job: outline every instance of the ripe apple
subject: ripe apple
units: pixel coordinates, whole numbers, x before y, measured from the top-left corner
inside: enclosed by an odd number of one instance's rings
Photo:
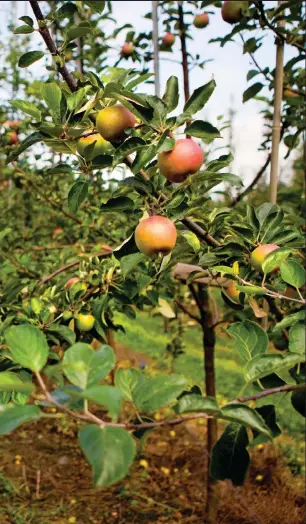
[[[3,124],[4,127],[12,129],[16,131],[19,129],[21,122],[16,120],[6,120]]]
[[[240,300],[239,299],[241,291],[238,290],[235,282],[233,281],[231,281],[227,288],[225,290],[226,293],[230,299],[234,302],[238,304],[240,304]]]
[[[283,97],[286,99],[296,97],[300,96],[297,94],[299,93],[294,92],[290,87],[288,87],[284,89],[283,93]]]
[[[193,23],[196,28],[205,28],[209,23],[209,19],[208,14],[204,12],[195,16],[194,21]]]
[[[70,290],[76,283],[80,282],[80,278],[76,277],[73,277],[69,279],[65,284],[65,288],[68,290]]]
[[[188,175],[197,172],[200,168],[204,160],[204,154],[201,148],[197,143],[190,139],[177,139],[172,150],[160,153],[158,156],[158,164],[160,171],[169,181],[178,183],[184,181]]]
[[[254,269],[258,271],[262,272],[262,264],[267,255],[275,250],[279,248],[279,246],[275,244],[265,244],[258,246],[251,254],[251,263]]]
[[[96,120],[96,126],[98,130],[101,135],[106,141],[113,142],[117,141],[123,138],[125,129],[135,126],[136,120],[135,116],[131,113],[128,109],[121,105],[115,105],[103,108],[98,114]]]
[[[85,313],[78,313],[75,318],[76,318],[76,327],[81,331],[89,331],[93,328],[95,321],[93,315]]]
[[[125,57],[129,57],[133,54],[134,50],[134,46],[133,43],[129,42],[127,42],[122,46],[121,51],[121,55]]]
[[[9,132],[8,131],[4,137],[6,144],[10,146],[19,144],[18,143],[18,137],[15,131],[10,131]]]
[[[238,22],[243,18],[245,10],[248,8],[248,0],[224,0],[221,10],[221,15],[224,21],[229,23],[234,24]]]
[[[53,233],[52,237],[55,238],[55,237],[63,232],[63,229],[60,227],[56,227],[53,231]]]
[[[175,41],[175,35],[169,32],[167,32],[163,37],[162,42],[165,47],[170,48],[172,47]]]
[[[82,156],[87,160],[91,160],[96,157],[100,155],[105,155],[108,144],[106,140],[98,133],[96,133],[86,137],[82,137],[78,140],[77,149],[78,153]],[[94,148],[91,152],[85,151],[85,148],[95,142]]]
[[[177,234],[176,228],[172,221],[165,217],[154,215],[140,221],[135,231],[135,241],[139,251],[150,257],[160,254],[166,255],[170,253],[176,244]]]

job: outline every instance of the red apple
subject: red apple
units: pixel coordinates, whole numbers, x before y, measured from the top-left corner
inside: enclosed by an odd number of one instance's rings
[[[208,14],[204,12],[195,16],[194,21],[193,23],[196,28],[205,28],[209,23],[209,19]]]
[[[167,32],[163,37],[162,42],[165,47],[170,48],[172,47],[175,41],[175,35],[169,32]]]
[[[177,139],[172,150],[158,154],[158,164],[160,171],[169,181],[178,183],[184,181],[190,173],[192,174],[198,171],[203,163],[204,159],[204,154],[201,148],[197,143],[190,139]]]
[[[165,217],[154,215],[140,221],[135,231],[135,241],[139,251],[150,257],[154,257],[160,253],[166,255],[170,253],[176,244],[177,234],[176,228],[172,221]]]
[[[122,46],[121,51],[121,55],[125,57],[129,57],[133,54],[134,50],[134,46],[133,43],[129,42],[127,42]]]

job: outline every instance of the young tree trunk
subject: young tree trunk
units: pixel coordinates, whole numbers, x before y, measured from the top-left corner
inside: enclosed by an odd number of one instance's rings
[[[182,3],[184,2],[178,1],[178,7],[179,21],[178,21],[180,41],[181,41],[182,61],[183,75],[184,89],[185,101],[189,100],[190,95],[189,86],[189,79],[188,60],[185,31],[184,16],[183,8]]]
[[[281,128],[281,107],[283,95],[283,72],[284,50],[284,43],[281,38],[277,38],[276,43],[276,63],[274,83],[274,107],[273,114],[272,137],[271,159],[270,176],[270,203],[277,203],[277,189],[278,181],[279,159],[279,147]],[[285,23],[284,18],[278,22],[278,27],[284,27]],[[278,5],[282,4],[284,0],[279,0]]]
[[[160,86],[159,63],[159,54],[158,31],[158,0],[152,0],[152,10],[153,32],[153,36],[154,58],[154,70],[155,78],[154,76],[155,90],[155,95],[159,97],[160,95]]]
[[[216,397],[215,359],[214,355],[215,349],[215,332],[214,330],[207,286],[200,286],[197,293],[193,285],[190,288],[199,310],[200,314],[203,337],[204,359],[205,385],[206,396]],[[206,448],[207,454],[207,475],[206,492],[207,496],[206,501],[205,524],[216,524],[216,517],[218,506],[218,495],[217,484],[211,476],[209,471],[212,449],[217,440],[218,436],[217,419],[207,419],[207,444]]]

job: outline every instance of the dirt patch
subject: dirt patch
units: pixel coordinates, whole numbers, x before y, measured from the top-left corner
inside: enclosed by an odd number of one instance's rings
[[[165,428],[150,433],[145,448],[132,467],[131,475],[111,488],[97,490],[92,488],[91,471],[77,445],[77,424],[50,419],[20,429],[11,436],[4,437],[0,444],[0,524],[96,524],[189,523],[202,524],[205,520],[205,481],[207,462],[204,449],[205,439],[205,424],[189,424],[172,431]],[[235,489],[227,482],[219,482],[219,510],[216,524],[301,524],[306,517],[303,511],[304,499],[304,480],[299,477],[293,477],[288,469],[284,467],[276,446],[265,444],[263,449],[252,451],[252,464],[245,486]]]

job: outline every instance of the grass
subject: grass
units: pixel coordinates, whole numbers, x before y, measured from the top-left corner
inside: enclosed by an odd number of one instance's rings
[[[116,321],[125,327],[126,333],[118,332],[116,339],[121,343],[137,352],[144,353],[157,360],[157,365],[162,369],[169,366],[169,357],[165,349],[171,338],[171,334],[164,332],[163,319],[159,316],[152,317],[145,313],[140,313],[134,321],[118,313]],[[245,384],[242,369],[237,351],[235,349],[234,342],[221,329],[217,336],[215,356],[218,399],[221,404],[236,398],[241,392]],[[196,383],[203,388],[204,382],[202,334],[198,326],[189,326],[184,335],[184,341],[186,349],[184,354],[175,359],[173,366],[173,371],[186,376],[192,384]],[[291,434],[295,439],[304,440],[304,419],[291,406],[289,395],[279,394],[263,400],[256,405],[271,403],[276,405],[278,422],[282,430]],[[251,385],[244,389],[244,394],[255,392]]]

